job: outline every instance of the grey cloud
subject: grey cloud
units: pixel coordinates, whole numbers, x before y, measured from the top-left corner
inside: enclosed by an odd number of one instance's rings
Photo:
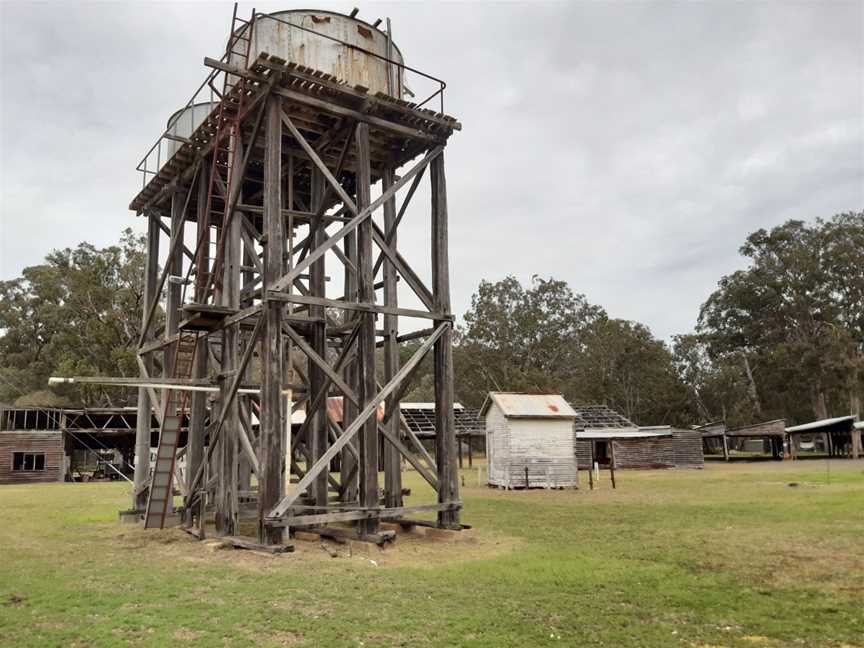
[[[361,17],[392,17],[395,37],[408,63],[448,81],[445,109],[465,124],[447,149],[454,310],[463,312],[478,281],[514,274],[526,281],[534,273],[562,278],[615,316],[641,320],[663,337],[692,328],[700,305],[722,275],[742,266],[736,251],[748,232],[793,218],[810,219],[864,206],[864,6],[859,2],[807,3],[404,3],[361,5]],[[141,225],[125,207],[141,184],[133,169],[172,111],[184,103],[203,77],[202,57],[220,53],[232,7],[227,3],[48,4],[0,3],[2,95],[0,111],[0,277],[11,277],[52,249],[87,239],[102,245],[115,241],[122,226]],[[409,217],[399,242],[421,271],[428,272],[428,226],[419,212]],[[322,3],[329,9],[349,11],[349,3]],[[269,12],[287,7],[270,2],[257,8]],[[416,201],[428,203],[428,192],[419,192]]]

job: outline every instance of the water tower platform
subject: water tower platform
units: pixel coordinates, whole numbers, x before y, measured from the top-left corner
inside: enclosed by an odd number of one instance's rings
[[[383,166],[400,167],[434,144],[443,145],[454,131],[462,130],[457,118],[379,92],[370,94],[368,89],[359,85],[351,86],[328,74],[262,53],[247,71],[213,59],[204,59],[208,66],[251,81],[243,91],[239,85],[226,100],[239,102],[238,92],[245,91],[243,118],[259,108],[261,98],[271,92],[285,99],[283,109],[306,137],[323,161],[333,168],[338,164],[344,144],[344,136],[354,121],[369,123],[370,157],[374,182],[381,179],[375,171]],[[154,175],[130,204],[130,209],[139,212],[150,209],[166,211],[172,189],[180,182],[191,180],[191,170],[196,161],[210,153],[218,127],[218,103],[211,113],[188,138],[176,138],[181,145],[174,154]],[[263,148],[253,152],[249,171],[254,174],[257,166],[261,175]],[[356,171],[355,154],[349,150],[343,163],[343,170],[351,175]],[[309,156],[300,147],[286,145],[284,149],[302,159]],[[248,131],[255,127],[246,120],[243,127]]]

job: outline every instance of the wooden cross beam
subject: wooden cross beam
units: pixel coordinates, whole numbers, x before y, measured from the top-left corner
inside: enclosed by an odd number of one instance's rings
[[[352,401],[355,405],[360,406],[359,398],[352,388],[347,385],[338,373],[342,364],[341,360],[347,355],[344,351],[348,349],[348,345],[343,349],[343,355],[335,368],[331,368],[329,364],[291,327],[287,326],[282,328],[306,356],[325,373],[329,381],[335,384],[343,394],[345,398]],[[437,480],[419,462],[405,445],[387,429],[378,423],[379,430],[392,445],[397,448],[433,488],[437,488]],[[340,437],[344,432],[336,422],[331,420],[330,424]],[[320,407],[321,394],[326,392],[327,384],[316,396],[313,406],[316,404]],[[307,418],[303,425],[305,427],[310,418],[307,411]],[[434,464],[429,457],[429,464],[434,468]],[[359,329],[355,326],[355,332]],[[310,410],[315,410],[314,406]],[[353,450],[353,446],[348,446]],[[356,450],[352,453],[356,454]]]
[[[268,520],[281,518],[291,506],[309,486],[319,473],[327,467],[333,458],[357,433],[363,426],[368,418],[377,413],[378,404],[386,399],[401,383],[410,372],[422,361],[426,354],[440,337],[450,326],[449,321],[439,325],[436,330],[417,350],[394,377],[376,394],[339,438],[318,460],[307,472],[291,493],[287,494],[277,506],[273,508],[269,515]]]
[[[283,292],[267,291],[265,300],[310,305],[317,305],[334,308],[377,314],[389,314],[408,317],[438,320],[452,320],[453,316],[449,313],[439,313],[375,304],[345,301],[313,296],[288,294]]]
[[[428,152],[426,156],[378,198],[335,233],[323,244],[314,250],[310,254],[287,273],[282,276],[271,288],[277,290],[283,290],[315,261],[322,256],[344,238],[349,232],[353,232],[357,226],[395,195],[397,191],[423,169],[435,158],[443,152],[443,146],[438,146]]]
[[[166,263],[161,274],[153,295],[153,299],[147,312],[138,342],[139,347],[143,345],[145,340],[156,309],[159,303],[158,295],[161,295],[166,280],[171,268],[171,263]],[[172,231],[171,236],[168,255],[168,259],[173,258],[178,250],[178,246],[182,245],[182,239],[179,235],[179,231]],[[193,192],[188,191],[182,212],[182,220],[185,221],[187,217],[187,213]],[[193,175],[193,183],[200,167],[200,161],[195,166],[195,171]]]
[[[391,229],[387,233],[385,240],[386,245],[391,246],[394,237],[397,231],[402,219],[411,200],[425,173],[425,167],[416,175],[404,199]],[[383,263],[384,257],[383,251],[379,255],[373,269],[373,275],[377,275],[380,268]]]
[[[342,202],[355,214],[357,214],[357,207],[341,185],[318,155],[313,148],[302,135],[285,112],[283,111],[281,115],[283,123],[289,130],[294,138],[301,146],[339,197]]]
[[[255,343],[263,330],[264,318],[259,318],[249,339],[226,396],[226,400],[223,404],[218,421],[213,431],[210,435],[210,441],[205,459],[200,466],[189,488],[189,493],[193,493],[203,474],[205,466],[207,465],[218,442],[220,434],[231,405],[236,397],[243,376],[247,366],[253,354]]]
[[[433,310],[433,299],[431,291],[426,287],[420,278],[414,271],[403,257],[386,242],[384,234],[380,229],[378,225],[372,221],[373,226],[372,231],[373,239],[380,249],[382,254],[386,256],[396,269],[399,274],[403,277],[418,297],[428,309]]]

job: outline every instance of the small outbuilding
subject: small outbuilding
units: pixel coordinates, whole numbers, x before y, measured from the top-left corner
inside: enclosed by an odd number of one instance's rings
[[[579,467],[589,467],[596,463],[600,466],[612,466],[616,469],[639,468],[643,469],[682,468],[704,468],[704,460],[701,432],[697,431],[680,429],[669,426],[639,426],[609,407],[602,405],[576,406],[577,418],[575,422],[575,449]]]
[[[32,408],[0,408],[0,484],[21,484],[64,481],[66,460],[63,432],[59,431],[60,417],[51,411]]]
[[[561,395],[491,392],[479,413],[485,421],[489,484],[506,488],[553,488],[576,487],[578,478],[574,444],[574,423],[577,414]]]

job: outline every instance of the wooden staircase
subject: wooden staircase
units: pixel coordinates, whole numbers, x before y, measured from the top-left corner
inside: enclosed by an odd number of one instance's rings
[[[157,455],[151,478],[144,522],[144,528],[164,528],[166,518],[172,510],[171,504],[173,500],[173,482],[176,458],[182,424],[186,414],[188,391],[172,389],[167,392],[160,431]],[[173,369],[173,378],[191,378],[198,339],[198,334],[191,332],[181,332],[176,344]]]

